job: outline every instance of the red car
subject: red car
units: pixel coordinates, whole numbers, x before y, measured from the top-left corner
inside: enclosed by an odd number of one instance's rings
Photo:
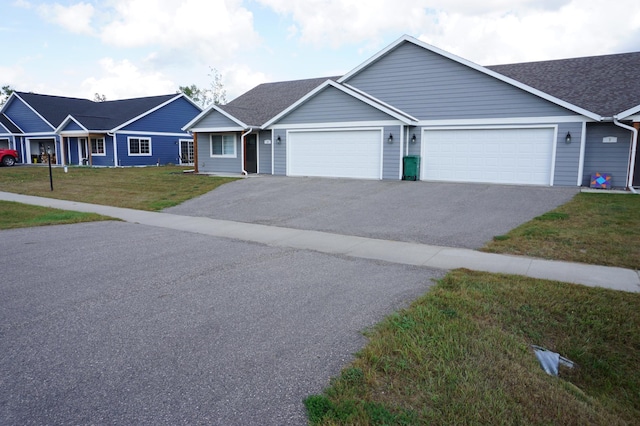
[[[18,153],[16,150],[8,149],[1,149],[0,147],[0,164],[4,165],[5,166],[12,166],[17,162],[19,158]]]

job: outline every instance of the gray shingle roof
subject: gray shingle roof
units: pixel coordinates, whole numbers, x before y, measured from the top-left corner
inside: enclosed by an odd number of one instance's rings
[[[605,117],[610,117],[640,104],[640,52],[629,53],[515,64],[488,66],[487,68],[530,86],[577,106]]]
[[[85,127],[90,130],[110,130],[148,111],[177,96],[176,94],[100,102],[96,102],[86,99],[64,97],[21,92],[16,92],[19,96],[55,127],[59,126],[68,115],[72,115]]]
[[[290,106],[327,80],[336,80],[340,77],[333,77],[315,78],[309,79],[261,84],[252,89],[225,105],[219,105],[223,110],[249,126],[253,126],[258,127],[265,123]]]
[[[17,134],[22,133],[22,131],[10,121],[6,115],[2,114],[0,114],[0,122],[9,132],[13,134]]]
[[[488,66],[487,68],[572,104],[605,117],[610,117],[640,104],[640,56],[640,52],[557,60]],[[336,80],[340,77],[328,77],[260,84],[221,108],[244,123],[250,126],[260,126],[287,108],[328,79]]]

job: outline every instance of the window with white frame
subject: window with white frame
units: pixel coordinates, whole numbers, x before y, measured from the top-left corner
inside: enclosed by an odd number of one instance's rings
[[[231,157],[235,158],[237,156],[236,151],[236,134],[211,134],[211,157]]]
[[[137,155],[144,156],[148,156],[152,154],[151,145],[151,139],[149,138],[130,137],[128,140],[129,155],[135,156]]]
[[[92,138],[90,139],[91,143],[91,154],[94,156],[104,156],[106,155],[105,148],[105,142],[104,138]]]

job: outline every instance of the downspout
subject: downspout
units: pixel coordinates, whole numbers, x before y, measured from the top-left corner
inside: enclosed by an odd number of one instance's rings
[[[620,127],[631,131],[632,133],[631,155],[629,167],[629,173],[627,183],[627,187],[632,193],[637,194],[639,193],[633,188],[633,181],[635,170],[635,160],[637,149],[638,134],[638,130],[634,127],[626,125],[618,121],[614,115],[613,120],[614,124]]]
[[[248,176],[248,172],[244,169],[245,163],[245,158],[244,154],[245,150],[245,138],[248,134],[252,133],[253,129],[249,128],[246,132],[242,134],[241,139],[241,174],[244,176]]]

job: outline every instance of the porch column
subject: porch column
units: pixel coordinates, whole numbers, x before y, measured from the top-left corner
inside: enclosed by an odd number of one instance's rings
[[[638,141],[636,138],[635,150],[636,148],[635,157],[634,159],[633,154],[633,146],[632,149],[632,157],[630,163],[630,169],[631,167],[630,173],[634,173],[630,180],[631,182],[631,186],[635,187],[640,185],[640,173],[638,172],[639,168],[640,158],[640,150],[638,150]],[[633,126],[640,135],[640,122],[634,122]]]
[[[67,165],[66,158],[65,139],[69,140],[63,136],[59,136],[61,137],[61,149],[62,165],[65,166]]]
[[[87,140],[87,151],[88,163],[91,167],[92,165],[92,151],[91,136],[89,133]]]
[[[199,172],[198,163],[198,134],[194,132],[193,134],[194,146],[194,157],[195,173],[197,173]]]

